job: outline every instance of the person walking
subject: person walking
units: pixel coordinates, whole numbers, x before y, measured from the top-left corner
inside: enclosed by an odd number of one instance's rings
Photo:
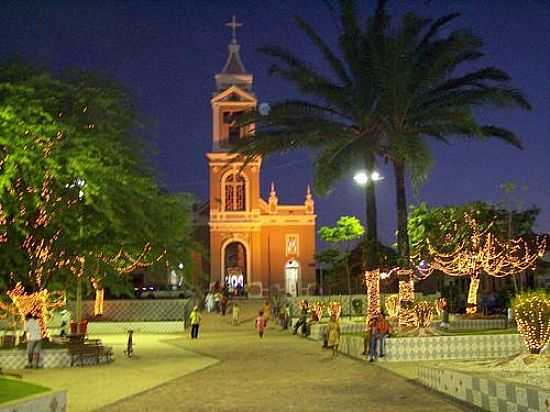
[[[40,366],[41,345],[42,341],[42,336],[37,318],[29,312],[25,317],[25,322],[24,329],[26,338],[27,346],[27,350],[28,362],[25,368],[39,368]]]
[[[264,312],[263,311],[259,311],[259,315],[256,319],[256,328],[258,332],[260,338],[263,338],[264,334],[264,332],[267,326],[267,322],[264,316]]]
[[[214,296],[212,292],[210,291],[209,291],[206,296],[205,301],[206,307],[208,312],[211,313],[214,309]]]
[[[335,356],[338,349],[340,339],[341,331],[339,321],[336,319],[336,315],[332,314],[330,318],[327,328],[327,337],[328,335],[327,346],[328,348],[332,349],[333,356]]]
[[[239,303],[234,303],[232,307],[232,325],[234,326],[238,326],[239,322],[240,312],[240,308],[238,304]]]
[[[368,320],[368,321],[365,325],[365,327],[363,333],[364,333],[363,338],[364,336],[363,345],[363,351],[362,355],[368,356],[370,352],[370,349],[372,334],[373,329],[375,325],[375,318],[372,318]]]
[[[198,310],[198,306],[194,306],[194,307],[189,317],[191,324],[191,339],[198,339],[199,328],[201,320],[201,318],[200,314]]]
[[[227,308],[228,302],[228,298],[226,293],[224,293],[221,298],[220,304],[221,306],[221,311],[223,317],[224,315],[225,317]]]

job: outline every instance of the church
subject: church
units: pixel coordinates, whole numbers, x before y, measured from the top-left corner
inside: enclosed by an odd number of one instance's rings
[[[316,285],[315,256],[316,228],[316,218],[313,198],[309,187],[304,188],[304,200],[302,204],[286,205],[279,201],[275,183],[271,183],[267,201],[262,198],[260,179],[262,160],[257,159],[244,165],[244,157],[230,152],[233,146],[239,139],[245,138],[253,130],[253,126],[239,127],[236,122],[240,115],[257,107],[257,98],[253,89],[253,75],[247,72],[240,57],[240,47],[236,38],[236,28],[241,25],[234,18],[228,25],[233,33],[228,49],[228,56],[222,71],[215,75],[215,90],[211,99],[212,121],[212,150],[206,154],[209,172],[209,191],[208,214],[210,282],[219,284],[238,291],[248,291],[248,295],[265,295],[270,291],[277,291],[294,296],[314,292]]]

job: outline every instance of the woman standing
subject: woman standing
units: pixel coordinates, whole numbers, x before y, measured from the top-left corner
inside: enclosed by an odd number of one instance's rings
[[[333,353],[333,356],[335,356],[338,349],[341,331],[339,322],[336,318],[336,315],[332,314],[330,318],[328,325],[327,331],[328,341],[327,347],[332,349]]]

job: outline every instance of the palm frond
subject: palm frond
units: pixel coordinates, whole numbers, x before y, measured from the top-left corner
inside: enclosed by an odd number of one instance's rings
[[[298,26],[308,37],[313,44],[318,48],[325,59],[344,86],[349,86],[351,82],[346,69],[343,63],[332,51],[324,41],[317,33],[312,26],[300,17],[296,17],[295,19]]]
[[[524,149],[523,145],[521,141],[517,135],[510,130],[491,125],[481,126],[482,133],[488,137],[493,137],[503,141],[514,146],[515,147],[520,149]]]

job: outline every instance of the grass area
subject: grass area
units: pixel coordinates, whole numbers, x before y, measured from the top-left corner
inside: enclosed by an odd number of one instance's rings
[[[18,399],[44,392],[46,392],[50,389],[38,385],[25,382],[19,380],[0,378],[0,404],[17,399]]]

